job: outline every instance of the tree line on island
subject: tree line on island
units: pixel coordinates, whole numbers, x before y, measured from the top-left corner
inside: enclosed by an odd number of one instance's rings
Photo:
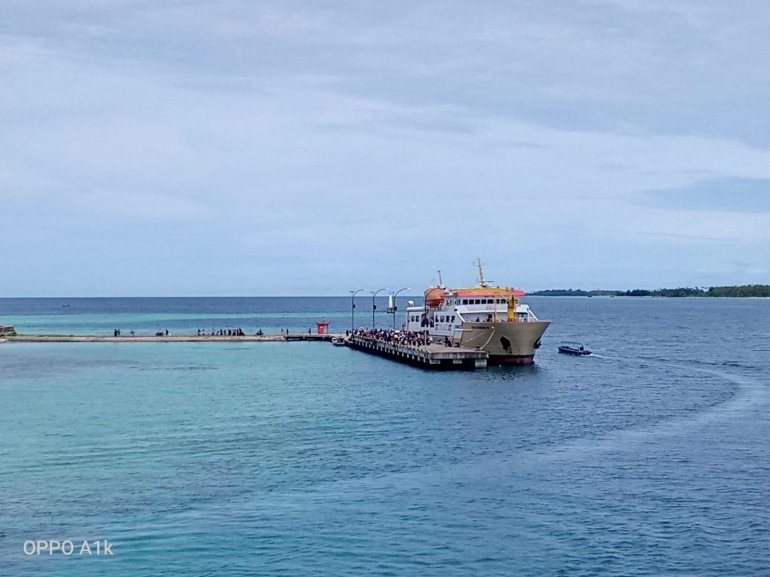
[[[623,291],[617,290],[593,290],[587,291],[579,289],[552,289],[528,293],[532,296],[579,296],[583,297],[604,296],[639,297],[718,297],[747,298],[751,297],[770,298],[770,285],[744,285],[739,286],[693,287],[668,288],[651,290],[643,289],[636,289]]]

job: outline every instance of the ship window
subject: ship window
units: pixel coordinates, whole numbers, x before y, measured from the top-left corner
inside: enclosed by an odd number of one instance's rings
[[[452,323],[456,322],[455,321],[455,315],[452,315],[451,320]]]
[[[468,304],[468,300],[467,299],[463,299],[462,303],[463,305],[467,305]]]
[[[480,299],[475,299],[475,304],[480,304]]]

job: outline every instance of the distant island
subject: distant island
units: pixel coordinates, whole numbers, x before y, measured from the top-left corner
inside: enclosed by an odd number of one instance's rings
[[[649,290],[645,289],[636,289],[624,291],[616,290],[593,290],[587,291],[579,289],[553,289],[527,293],[532,296],[565,296],[588,297],[599,296],[642,297],[697,297],[770,298],[770,285],[744,285],[742,286],[725,286],[694,288],[686,287]]]

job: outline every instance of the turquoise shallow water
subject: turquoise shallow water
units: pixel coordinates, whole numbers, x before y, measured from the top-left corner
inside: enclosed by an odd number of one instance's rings
[[[0,344],[0,575],[702,575],[765,575],[770,564],[770,391],[768,387],[770,301],[722,300],[532,299],[528,301],[540,316],[554,320],[533,367],[454,373],[432,373],[322,343]],[[110,540],[113,556],[25,556],[22,544],[29,539]],[[318,312],[344,319],[347,298],[292,310],[293,302],[250,303],[249,313],[271,319],[293,314],[307,324]],[[149,303],[168,310],[134,310],[124,315],[167,315],[235,315],[223,298],[196,312],[181,312],[191,303]],[[598,354],[587,359],[558,355],[554,348],[561,339],[586,339]],[[51,302],[13,304],[14,322],[51,316]],[[100,305],[70,314],[73,327],[87,314],[113,316]]]

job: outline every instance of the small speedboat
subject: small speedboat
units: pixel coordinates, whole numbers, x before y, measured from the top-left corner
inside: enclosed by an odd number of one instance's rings
[[[341,337],[334,337],[330,340],[334,346],[345,346],[345,339]]]
[[[593,354],[582,343],[570,342],[563,342],[558,348],[558,352],[565,354],[573,355],[577,356],[588,355]]]

